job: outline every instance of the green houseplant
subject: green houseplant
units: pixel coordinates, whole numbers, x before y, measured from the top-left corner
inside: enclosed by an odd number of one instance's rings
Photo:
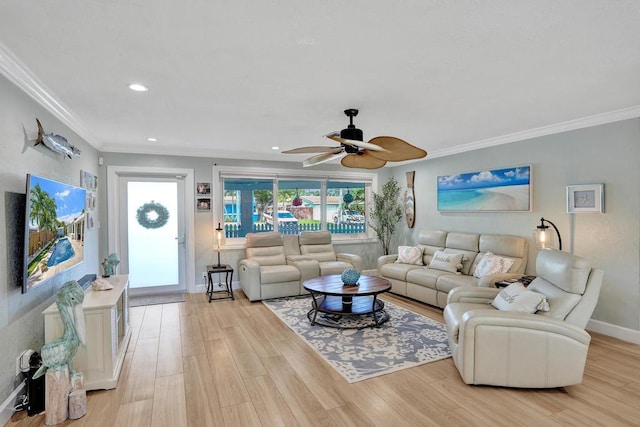
[[[370,208],[368,218],[368,224],[376,233],[378,239],[382,245],[384,255],[389,255],[390,242],[398,224],[402,217],[402,206],[399,200],[400,188],[394,177],[391,177],[382,187],[380,194],[373,192],[373,202]]]

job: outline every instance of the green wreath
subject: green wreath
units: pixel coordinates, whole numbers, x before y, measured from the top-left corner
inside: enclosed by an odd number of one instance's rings
[[[143,227],[149,229],[155,229],[163,227],[167,222],[169,218],[169,212],[166,207],[159,203],[157,203],[152,200],[150,203],[146,203],[137,209],[136,217],[139,224]],[[155,219],[150,215],[155,214]]]

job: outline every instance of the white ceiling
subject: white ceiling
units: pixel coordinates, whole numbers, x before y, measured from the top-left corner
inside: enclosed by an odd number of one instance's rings
[[[331,144],[322,135],[346,127],[345,108],[361,109],[354,123],[364,131],[365,140],[381,135],[397,136],[426,150],[434,157],[594,124],[640,116],[640,0],[453,1],[431,0],[269,0],[265,1],[173,0],[3,0],[0,6],[0,71],[53,111],[65,123],[99,150],[108,151],[274,160],[301,161],[306,155],[285,155],[270,148],[277,145],[281,151],[301,146]],[[151,88],[147,93],[135,93],[126,88],[130,82],[140,82]],[[55,125],[43,123],[47,132],[56,132]],[[157,137],[159,142],[148,142],[146,137]]]

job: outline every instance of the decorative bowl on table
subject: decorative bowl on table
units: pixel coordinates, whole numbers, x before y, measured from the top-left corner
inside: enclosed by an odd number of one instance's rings
[[[354,268],[349,268],[345,269],[341,276],[341,278],[345,286],[357,286],[360,275]]]

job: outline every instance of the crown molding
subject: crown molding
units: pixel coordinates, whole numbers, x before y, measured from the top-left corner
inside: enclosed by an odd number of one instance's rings
[[[640,117],[640,105],[636,105],[631,107],[568,121],[496,137],[481,140],[457,146],[450,149],[437,150],[429,153],[429,158],[443,157],[489,147],[560,133],[629,119]]]
[[[87,142],[95,148],[99,148],[96,138],[92,135],[84,125],[80,123],[71,111],[42,83],[29,70],[15,55],[0,42],[0,73],[42,106],[54,116],[71,129]]]
[[[0,73],[21,89],[53,115],[84,139],[95,148],[107,152],[114,152],[120,148],[122,153],[140,153],[172,155],[185,155],[184,151],[176,148],[166,148],[162,149],[146,147],[103,147],[91,133],[57,97],[43,84],[0,42]],[[523,131],[476,141],[446,149],[430,151],[429,158],[443,157],[514,142],[595,126],[628,119],[640,117],[640,105],[626,108]],[[213,155],[206,150],[197,150],[199,155]],[[231,158],[239,158],[232,155],[222,156],[218,153],[214,153],[216,157]],[[424,159],[416,159],[405,163],[413,163]],[[195,155],[196,151],[188,154]]]

